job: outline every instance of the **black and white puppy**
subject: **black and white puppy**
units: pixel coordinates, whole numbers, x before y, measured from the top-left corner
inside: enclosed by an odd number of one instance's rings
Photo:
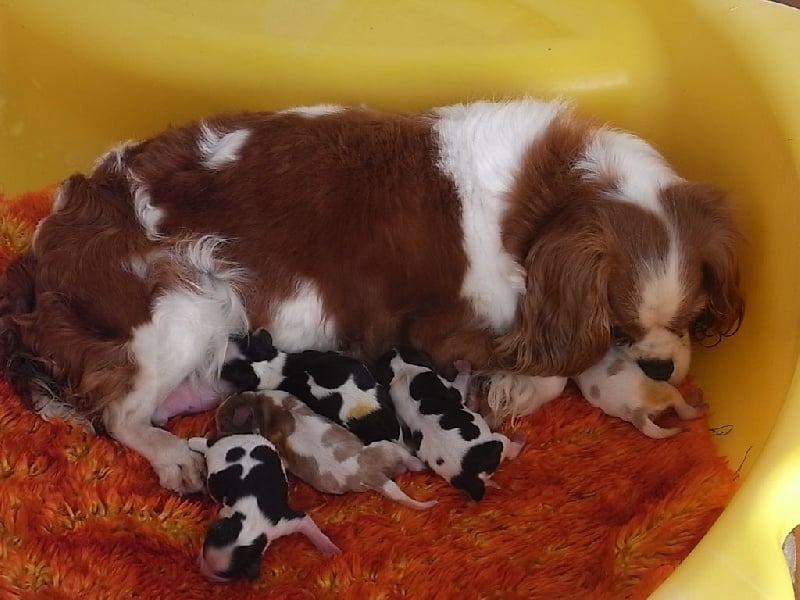
[[[436,371],[429,356],[422,351],[407,347],[398,347],[386,353],[378,360],[375,370],[376,377],[388,389],[400,423],[403,443],[431,469],[454,486],[467,492],[473,500],[480,500],[484,497],[486,485],[502,460],[515,458],[523,447],[521,442],[512,441],[503,434],[492,432],[482,417],[465,406],[463,401],[469,382],[459,377],[453,382],[444,379]]]
[[[377,382],[366,366],[354,358],[336,352],[308,350],[296,353],[286,353],[275,348],[268,330],[259,329],[246,336],[233,339],[236,347],[229,351],[228,358],[222,370],[222,377],[241,391],[262,391],[281,390],[289,393],[302,401],[315,412],[348,429],[366,444],[383,440],[398,440],[400,435],[399,425],[387,390]]]
[[[258,576],[261,558],[269,544],[279,537],[295,533],[303,533],[326,557],[340,551],[306,513],[292,509],[288,503],[288,484],[282,461],[271,442],[258,434],[227,435],[212,441],[199,436],[189,439],[189,447],[205,456],[208,471],[207,482],[209,495],[223,506],[219,513],[219,518],[210,525],[198,558],[199,567],[204,576],[213,581],[224,581],[243,578],[254,579]]]

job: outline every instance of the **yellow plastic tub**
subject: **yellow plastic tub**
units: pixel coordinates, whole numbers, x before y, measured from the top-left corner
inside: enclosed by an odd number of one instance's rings
[[[741,465],[743,485],[725,512],[685,562],[655,593],[655,598],[789,599],[792,591],[780,544],[800,516],[800,384],[796,379],[800,333],[800,11],[759,0],[465,1],[379,0],[162,0],[0,0],[0,184],[7,195],[43,186],[90,165],[93,158],[115,140],[145,136],[169,124],[227,109],[264,109],[318,102],[368,103],[381,108],[415,108],[476,98],[533,95],[574,97],[581,108],[648,137],[689,177],[712,180],[730,190],[750,239],[743,267],[749,302],[745,323],[739,334],[716,349],[698,352],[693,370],[713,407],[713,425],[733,427],[718,443],[734,467]]]

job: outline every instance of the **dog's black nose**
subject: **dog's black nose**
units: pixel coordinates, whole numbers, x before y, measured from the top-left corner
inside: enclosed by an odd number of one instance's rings
[[[674,370],[674,363],[670,360],[648,359],[637,360],[637,363],[645,374],[652,379],[659,381],[668,381]]]

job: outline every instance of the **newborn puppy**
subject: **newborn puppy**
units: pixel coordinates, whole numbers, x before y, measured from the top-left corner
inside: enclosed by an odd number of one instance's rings
[[[381,440],[398,440],[400,435],[399,425],[386,389],[377,383],[365,365],[353,358],[339,353],[309,350],[290,354],[278,350],[273,344],[270,334],[264,329],[258,329],[248,336],[234,339],[239,352],[229,357],[222,369],[222,377],[242,391],[259,391],[282,390],[300,399],[315,412],[348,429],[366,444]]]
[[[373,490],[408,507],[420,510],[430,508],[436,501],[420,502],[408,497],[391,478],[409,470],[421,470],[425,467],[398,443],[382,440],[365,446],[353,433],[317,414],[292,395],[281,391],[267,393],[245,392],[232,396],[220,405],[216,415],[218,431],[224,432],[258,431],[273,442],[278,449],[290,472],[321,492],[335,494]]]
[[[261,558],[269,544],[277,538],[294,533],[303,533],[326,557],[340,551],[307,514],[291,509],[287,503],[288,485],[282,462],[273,445],[260,435],[227,435],[214,441],[197,436],[188,441],[191,450],[202,453],[206,459],[208,473],[207,482],[209,495],[216,501],[223,504],[217,520],[209,527],[198,560],[201,572],[211,581],[223,581],[241,578],[255,579],[258,575]]]
[[[662,428],[654,423],[652,419],[672,407],[679,417],[684,420],[697,418],[704,414],[705,405],[691,406],[679,391],[666,381],[657,381],[645,375],[638,365],[629,359],[617,347],[612,347],[601,362],[578,375],[575,379],[587,401],[603,410],[607,414],[620,418],[631,423],[644,434],[652,438],[666,438],[683,431],[683,427]]]
[[[388,352],[379,359],[375,370],[378,380],[388,388],[400,422],[403,442],[434,471],[454,486],[467,492],[473,500],[480,500],[484,497],[486,485],[502,460],[516,458],[522,447],[522,443],[512,441],[500,433],[493,433],[482,417],[465,406],[462,399],[469,388],[469,373],[465,363],[455,364],[459,372],[453,384],[437,374],[429,357],[425,352],[402,346]]]

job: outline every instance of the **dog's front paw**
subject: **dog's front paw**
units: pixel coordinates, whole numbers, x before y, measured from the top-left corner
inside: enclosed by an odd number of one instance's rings
[[[190,449],[187,440],[176,438],[175,442],[161,452],[157,461],[153,466],[159,478],[160,486],[180,494],[189,494],[203,491],[205,487],[206,463],[203,455]]]

